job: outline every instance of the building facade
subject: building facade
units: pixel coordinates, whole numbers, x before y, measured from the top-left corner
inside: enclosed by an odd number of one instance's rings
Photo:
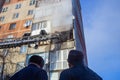
[[[1,46],[0,53],[0,69],[1,77],[2,77],[6,80],[5,78],[9,77],[16,72],[28,64],[28,60],[33,54],[42,56],[45,61],[45,64],[44,69],[48,72],[49,80],[57,80],[59,79],[59,75],[62,70],[68,68],[67,59],[68,54],[70,50],[75,49],[79,50],[83,52],[85,57],[84,62],[86,66],[87,64],[87,60],[85,42],[83,28],[81,12],[80,1],[78,0],[6,0],[2,5],[1,9],[0,18],[0,42]],[[7,41],[7,42],[20,39],[22,40],[26,39],[26,34],[27,36],[27,40],[31,35],[33,38],[37,36],[36,41],[38,38],[41,40],[30,43],[22,44],[14,46],[15,44],[11,46],[2,46],[3,42]],[[52,35],[57,35],[57,38],[52,38],[51,39]]]

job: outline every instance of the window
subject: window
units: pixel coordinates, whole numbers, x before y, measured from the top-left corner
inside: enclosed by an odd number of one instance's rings
[[[10,3],[10,0],[5,0],[5,3]]]
[[[51,61],[50,66],[50,70],[57,70],[55,69],[59,70],[57,69],[62,69],[62,63],[61,59],[62,61],[62,56],[61,51],[57,51],[55,52],[51,52],[50,55],[51,53],[50,58],[50,63]]]
[[[13,37],[13,35],[8,35],[7,37],[7,41],[12,41]]]
[[[8,35],[7,39],[8,38],[13,38],[13,35]]]
[[[66,48],[65,50],[61,50],[53,52],[50,52],[50,70],[56,70],[68,68],[67,59],[68,54],[68,50]]]
[[[40,29],[45,28],[47,27],[47,23],[48,22],[44,21],[39,23],[39,27]]]
[[[41,21],[43,22],[35,23],[32,25],[32,31],[36,30],[43,29],[47,27],[47,21]]]
[[[1,12],[6,12],[8,9],[8,7],[4,7],[4,9],[3,7]]]
[[[63,60],[67,60],[68,54],[68,50],[62,50],[63,52],[63,56],[64,54],[63,59]]]
[[[13,24],[10,24],[9,30],[15,29],[16,25],[16,23],[11,23]]]
[[[0,20],[1,22],[4,21],[5,17],[3,15],[1,18],[0,16]]]
[[[29,10],[28,13],[28,15],[32,15],[33,14],[33,10]]]
[[[30,6],[35,4],[35,0],[30,0],[29,6],[30,4]]]
[[[26,27],[30,27],[28,26],[32,25],[32,20],[27,20],[24,25]]]
[[[50,72],[50,80],[59,80],[59,73],[57,72]]]
[[[22,47],[21,45],[20,51],[21,55],[23,53],[27,53],[27,49],[29,47],[27,45],[23,45]]]
[[[27,54],[26,59],[26,65],[28,65],[29,59],[32,55],[36,55],[41,56],[44,60],[44,61],[46,65],[46,59],[47,61],[46,56],[47,53],[35,53],[33,54]]]
[[[17,9],[21,8],[21,4],[16,4],[15,10],[16,9]]]
[[[32,31],[40,29],[39,28],[39,23],[34,23],[32,26]]]
[[[0,65],[0,74],[2,71],[2,65]]]
[[[19,17],[19,13],[14,13],[13,15],[13,19],[14,19]]]

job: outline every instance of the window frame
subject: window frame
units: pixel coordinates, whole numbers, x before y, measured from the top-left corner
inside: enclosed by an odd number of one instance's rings
[[[9,30],[12,30],[16,28],[16,23],[11,23],[9,27]]]
[[[12,20],[13,19],[15,19],[19,17],[19,13],[14,13],[13,16]]]
[[[10,3],[11,0],[5,0],[5,3]]]
[[[33,15],[33,10],[28,10],[28,14],[26,15]]]
[[[5,20],[5,16],[1,16],[0,18],[0,22],[3,22]]]
[[[1,12],[7,12],[8,8],[9,7],[3,7]]]
[[[2,28],[2,26],[0,26],[0,31]]]
[[[20,48],[20,54],[22,54],[27,53],[28,47],[28,45],[22,45]]]
[[[21,3],[17,4],[16,3],[15,9],[20,9],[22,5],[21,4]]]
[[[45,28],[47,28],[48,24],[46,23],[49,21],[40,21],[42,22],[33,23],[32,26],[32,31],[38,30],[41,29],[41,30]],[[34,25],[34,26],[33,27],[33,25]]]
[[[53,70],[59,70],[63,69],[68,68],[67,61],[67,60],[69,49],[64,49],[62,50],[58,50],[54,52],[50,52],[50,68],[51,72]],[[66,54],[65,58],[64,55],[64,54]]]
[[[31,6],[35,4],[35,0],[30,0],[29,6],[30,5]]]
[[[24,27],[27,27],[32,25],[32,20],[26,20],[24,24]]]

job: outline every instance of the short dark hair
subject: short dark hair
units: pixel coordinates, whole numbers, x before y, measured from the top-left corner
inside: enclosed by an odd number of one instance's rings
[[[68,63],[73,64],[71,65],[75,65],[83,63],[83,59],[84,57],[82,52],[77,50],[72,50],[69,52],[68,59]]]
[[[30,63],[35,63],[39,65],[41,67],[45,66],[44,65],[44,61],[42,57],[37,55],[34,55],[30,57],[29,62]]]

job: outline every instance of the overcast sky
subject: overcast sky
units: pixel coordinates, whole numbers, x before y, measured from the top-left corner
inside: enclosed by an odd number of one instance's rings
[[[79,0],[81,1],[83,20],[84,30],[86,42],[87,53],[88,57],[89,67],[95,71],[105,80],[120,80],[120,0]]]

